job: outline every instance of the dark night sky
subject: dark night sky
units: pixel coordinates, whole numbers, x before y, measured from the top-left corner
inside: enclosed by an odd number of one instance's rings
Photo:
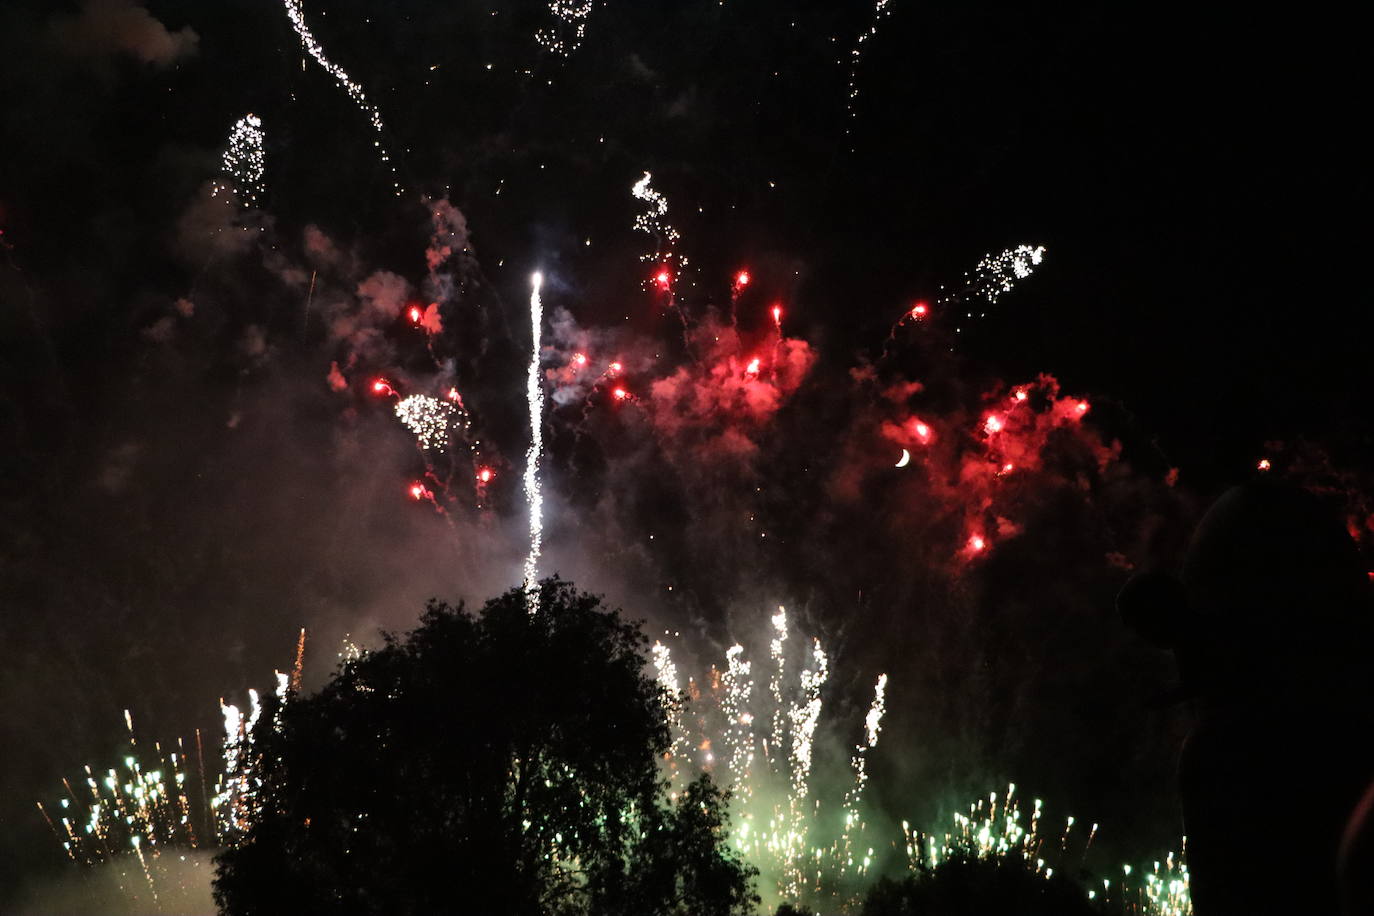
[[[1109,546],[1138,563],[1164,558],[1195,508],[1247,475],[1271,442],[1306,443],[1358,478],[1371,459],[1368,144],[1366,23],[1292,10],[1284,18],[1139,4],[1067,4],[1052,12],[892,0],[857,69],[858,100],[846,113],[849,50],[872,19],[871,3],[688,0],[597,4],[583,46],[567,61],[542,53],[531,37],[550,17],[537,2],[313,2],[306,13],[321,44],[376,100],[406,194],[393,199],[364,117],[300,48],[279,3],[19,0],[0,8],[0,267],[0,839],[0,895],[65,865],[32,805],[85,763],[113,758],[125,709],[163,740],[216,724],[215,699],[266,684],[304,623],[319,634],[315,679],[325,676],[341,633],[407,626],[429,594],[479,599],[519,578],[526,276],[536,264],[550,275],[550,299],[585,328],[615,328],[627,351],[663,353],[636,368],[641,387],[686,359],[673,327],[644,291],[630,184],[650,169],[692,260],[680,283],[689,310],[723,305],[732,270],[748,263],[758,279],[740,305],[744,333],[766,334],[765,303],[786,302],[788,335],[809,340],[819,363],[761,448],[770,465],[717,477],[662,457],[663,431],[594,411],[591,457],[566,425],[551,441],[552,563],[636,613],[717,644],[744,609],[794,601],[839,648],[857,683],[913,647],[956,646],[1026,674],[1033,737],[1002,741],[1006,760],[979,760],[980,775],[1042,780],[1044,791],[1158,843],[1169,839],[1169,714],[1152,712],[1153,751],[1091,745],[1089,723],[1130,718],[1107,707],[1066,723],[1052,711],[1099,675],[1053,654],[1105,655],[1096,637],[1141,666],[1108,692],[1145,708],[1157,662],[1113,632],[1109,600],[1121,573],[1100,563]],[[1025,494],[1022,535],[953,587],[894,540],[938,535],[892,517],[893,478],[864,476],[852,505],[831,498],[870,414],[838,392],[914,298],[934,299],[983,255],[1024,242],[1047,246],[1044,266],[954,338],[951,315],[936,315],[938,339],[909,364],[950,417],[976,408],[979,392],[1051,372],[1068,391],[1093,398],[1093,434],[1122,442],[1122,471],[1087,498]],[[453,528],[403,499],[416,459],[406,434],[358,390],[365,371],[417,379],[435,368],[404,327],[384,327],[343,398],[324,385],[329,363],[346,355],[285,278],[315,225],[343,252],[329,296],[350,298],[359,279],[382,268],[421,283],[428,226],[419,194],[447,197],[466,217],[476,255],[447,314],[444,347],[501,471],[485,516],[455,504]],[[231,123],[250,110],[266,122],[267,191],[247,250],[208,235],[226,215],[200,206]],[[896,712],[880,798],[913,806],[917,780],[954,768],[950,760],[900,762],[902,743],[941,746]],[[778,535],[780,553],[732,557],[728,539],[699,544],[749,491]],[[1019,675],[981,680],[946,715],[987,713],[989,733],[1016,721]],[[196,42],[157,49],[145,31],[76,33],[72,21],[145,9],[171,37],[192,28]],[[1164,813],[1130,813],[1121,781],[1073,779],[1115,767]],[[681,519],[679,555],[657,555],[639,538]],[[965,690],[953,665],[905,681],[947,694]],[[1054,737],[1078,742],[1082,766],[1056,777]],[[941,607],[988,623],[944,627]],[[606,555],[597,538],[619,539],[625,555]]]

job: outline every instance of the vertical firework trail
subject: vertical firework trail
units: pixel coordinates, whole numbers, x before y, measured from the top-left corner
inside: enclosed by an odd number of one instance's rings
[[[542,323],[542,303],[541,298],[542,274],[536,271],[531,277],[530,313],[532,338],[530,362],[527,381],[527,398],[529,410],[531,439],[526,458],[524,485],[529,511],[530,547],[524,570],[524,581],[530,612],[535,612],[537,597],[537,566],[542,547],[542,496],[538,474],[539,462],[542,452],[542,428],[543,394],[539,376]]]

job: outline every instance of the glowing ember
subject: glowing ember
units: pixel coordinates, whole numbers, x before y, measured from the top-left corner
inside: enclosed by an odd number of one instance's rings
[[[421,483],[417,481],[410,486],[409,491],[412,498],[416,500],[429,499],[433,497],[430,491]]]
[[[484,484],[488,483],[494,478],[494,473],[492,469],[488,467],[483,467],[478,470],[476,476],[478,481]]]
[[[923,444],[929,443],[932,435],[932,430],[928,425],[920,421],[915,421],[913,427],[916,435]]]
[[[748,286],[751,281],[751,274],[746,270],[741,270],[736,274],[734,283],[735,287],[741,289],[744,287]]]
[[[372,390],[375,394],[384,395],[395,395],[396,393],[388,381],[384,378],[377,378],[372,385]]]
[[[1024,389],[1016,389],[1014,396],[1018,402],[1025,401],[1028,397],[1028,392]]]
[[[989,434],[994,434],[1000,432],[1004,427],[1002,420],[998,417],[994,415],[989,415],[986,419],[984,425],[984,430]]]
[[[423,311],[416,305],[410,305],[407,310],[407,315],[411,323],[418,325],[421,321],[423,317]]]
[[[967,545],[969,551],[975,553],[982,552],[987,546],[984,538],[980,535],[974,534],[969,539]]]
[[[571,361],[577,366],[582,367],[586,365],[588,361],[587,355],[579,352],[572,355]]]
[[[655,281],[661,289],[666,290],[670,289],[672,278],[671,273],[666,268],[659,271],[655,276]]]
[[[621,363],[617,361],[609,364],[608,368],[608,372],[612,374],[618,374],[624,369]]]
[[[759,374],[761,362],[759,357],[754,357],[748,364],[746,368],[746,374],[753,375]]]
[[[618,387],[612,391],[613,397],[617,400],[624,400],[630,396],[626,389]]]
[[[1264,472],[1271,470],[1272,466],[1270,460],[1266,458],[1262,458],[1257,464],[1257,468],[1259,471]]]
[[[782,314],[782,309],[780,305],[774,305],[771,311],[775,325],[781,326],[780,325]]]
[[[926,317],[929,313],[928,305],[924,302],[917,302],[910,312],[911,317],[916,320],[920,320]]]

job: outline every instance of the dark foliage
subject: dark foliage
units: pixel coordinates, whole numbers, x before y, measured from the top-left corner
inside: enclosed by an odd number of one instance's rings
[[[884,878],[870,890],[863,903],[860,916],[985,916],[989,914],[1015,914],[1019,916],[1092,916],[1099,911],[1090,903],[1082,886],[1058,875],[1048,879],[1035,871],[1029,862],[1016,855],[983,858],[961,855],[946,860],[932,869],[925,869],[900,881]]]
[[[664,705],[671,701],[645,672],[641,629],[557,578],[541,584],[537,613],[529,614],[524,591],[512,590],[473,614],[434,601],[405,641],[389,635],[385,647],[346,664],[318,695],[285,703],[277,729],[265,713],[253,738],[260,816],[237,844],[217,858],[216,900],[230,914],[293,912],[332,914],[469,912],[487,914],[715,914],[731,916],[752,911],[751,872],[727,850],[723,794],[704,777],[669,804],[656,762],[669,744]]]

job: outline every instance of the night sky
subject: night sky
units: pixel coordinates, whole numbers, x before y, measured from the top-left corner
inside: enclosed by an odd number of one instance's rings
[[[1121,630],[1111,599],[1131,568],[1173,562],[1199,509],[1270,456],[1277,472],[1309,475],[1346,508],[1358,505],[1371,456],[1370,196],[1366,24],[1290,9],[1283,18],[1134,4],[1068,4],[1053,12],[890,0],[875,26],[873,4],[762,0],[596,3],[580,47],[563,58],[534,41],[557,22],[541,2],[312,2],[304,10],[318,42],[364,89],[386,122],[381,133],[301,47],[281,3],[12,0],[0,9],[0,748],[0,900],[72,872],[32,803],[60,795],[60,778],[120,756],[128,708],[141,735],[166,741],[219,727],[217,701],[268,686],[308,627],[307,684],[326,678],[346,632],[367,644],[379,627],[407,630],[430,595],[479,602],[519,582],[526,543],[523,492],[529,272],[545,272],[547,572],[557,571],[684,640],[682,665],[701,671],[733,640],[754,638],[781,602],[837,653],[829,763],[840,765],[876,671],[890,672],[889,720],[870,793],[874,822],[933,816],[1010,778],[1103,828],[1104,855],[1145,859],[1179,835],[1172,767],[1184,713],[1168,701],[1170,664]],[[408,393],[460,389],[493,479],[479,499],[461,447],[439,463],[459,473],[433,504],[408,498],[426,459],[369,384],[381,375]],[[264,121],[266,174],[256,208],[212,192],[231,125],[250,111]],[[1043,264],[995,302],[942,303],[983,256],[1022,244],[1046,246]],[[986,419],[1021,384],[1039,418],[1009,431],[1028,456],[1025,475],[993,479]],[[661,263],[629,188],[648,170],[676,228],[671,301],[650,279]],[[627,398],[565,374],[572,353],[623,361]],[[448,200],[469,245],[429,271],[434,201]],[[936,429],[936,444],[899,472],[900,428],[919,416]],[[443,331],[415,329],[393,305],[439,300]],[[731,277],[751,271],[731,325]],[[925,322],[899,321],[918,299],[933,307]],[[1061,424],[1057,410],[1082,398],[1090,410]],[[970,534],[987,534],[991,549],[970,557]],[[740,368],[755,353],[766,362],[758,380]]]

